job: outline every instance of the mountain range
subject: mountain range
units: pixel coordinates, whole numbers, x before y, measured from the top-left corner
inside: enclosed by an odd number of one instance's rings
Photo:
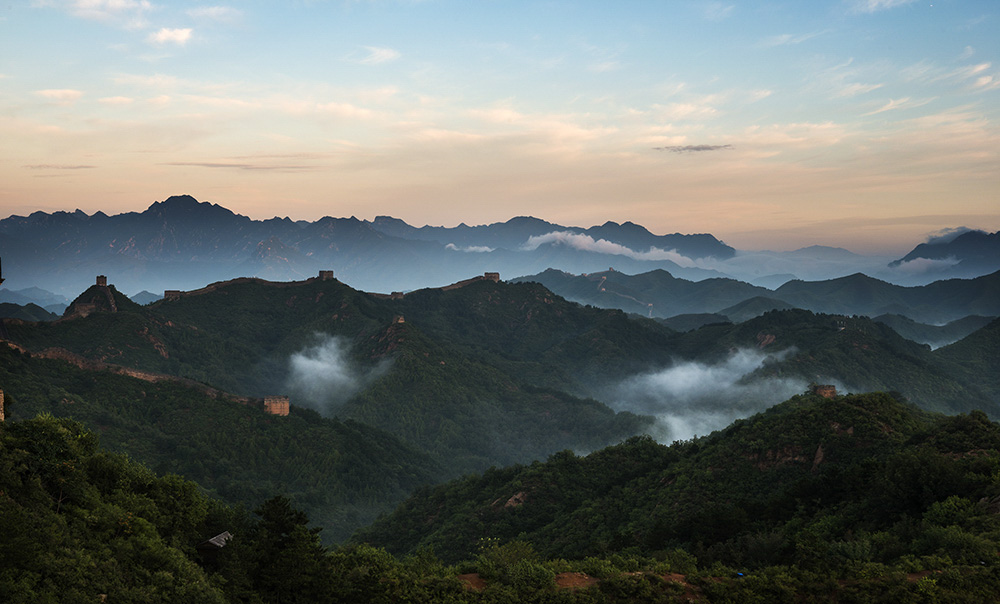
[[[615,270],[577,275],[551,269],[539,274],[514,279],[515,282],[538,282],[567,299],[604,308],[616,308],[650,317],[669,318],[692,313],[714,313],[736,321],[759,315],[768,310],[793,307],[833,314],[858,314],[872,316],[897,313],[917,322],[943,324],[971,315],[1000,316],[1000,271],[972,279],[956,279],[934,282],[924,286],[904,287],[878,280],[859,273],[836,279],[812,282],[792,280],[772,290],[731,279],[717,278],[694,281],[677,278],[667,271],[659,270],[632,276]]]
[[[884,574],[961,567],[955,593],[988,581],[977,562],[995,549],[997,425],[989,420],[1000,416],[1000,319],[971,318],[951,329],[973,331],[954,344],[935,348],[904,338],[889,325],[906,321],[770,306],[774,300],[758,295],[718,310],[749,318],[717,321],[679,332],[662,320],[571,302],[536,281],[506,282],[490,272],[441,287],[391,294],[365,293],[324,272],[295,282],[238,277],[139,305],[102,278],[74,298],[58,321],[3,319],[0,373],[11,430],[0,424],[0,441],[11,450],[0,470],[7,505],[0,513],[0,527],[45,526],[47,534],[68,523],[88,543],[101,543],[99,527],[136,527],[147,537],[162,529],[183,557],[204,539],[231,528],[239,535],[217,565],[202,561],[207,573],[231,565],[266,566],[251,548],[268,535],[267,505],[279,505],[303,527],[307,517],[288,510],[289,502],[307,511],[331,541],[343,542],[354,532],[354,545],[333,556],[332,584],[347,602],[402,581],[382,546],[418,567],[445,574],[430,548],[449,563],[474,557],[480,578],[539,590],[553,573],[536,556],[578,560],[555,568],[597,574],[609,589],[623,589],[616,578],[647,569],[635,556],[668,563],[670,572],[712,572],[700,588],[726,602],[719,580],[734,574],[721,564],[761,572],[793,566],[776,584],[829,591],[828,570],[881,577],[870,589],[884,588]],[[188,521],[166,521],[169,498],[142,489],[201,493],[168,476],[168,487],[135,469],[114,466],[95,450],[98,435],[105,446],[162,472],[184,474],[211,495],[258,510],[260,525],[215,511],[211,532],[194,538],[206,514],[192,512]],[[916,290],[936,301],[989,299],[990,276]],[[45,549],[0,545],[6,564],[47,567]],[[864,302],[882,301],[872,280],[848,278],[842,282]],[[729,286],[757,295],[753,285],[713,278],[704,287],[724,305]],[[701,284],[647,272],[635,281],[694,291]],[[269,413],[262,397],[289,394],[289,415]],[[821,282],[819,294],[792,282],[802,300],[836,297],[836,288]],[[92,504],[106,516],[92,534],[80,518],[96,518]],[[38,449],[35,463],[16,463],[25,447]],[[244,575],[243,583],[215,582],[233,591],[255,584]],[[623,591],[615,601],[637,601],[639,591]],[[611,273],[602,282],[630,283],[630,277]],[[129,530],[114,530],[113,543],[130,538]],[[520,592],[498,601],[524,601],[532,596]],[[72,481],[68,499],[54,485]],[[94,489],[118,503],[100,504]],[[618,295],[642,293],[635,283]],[[412,589],[428,589],[420,574]],[[169,529],[184,526],[183,540]]]
[[[676,277],[694,280],[730,277],[772,289],[792,279],[825,280],[859,272],[894,283],[914,285],[952,277],[971,278],[1000,269],[995,235],[966,233],[946,245],[920,246],[890,267],[890,258],[860,256],[843,249],[814,246],[790,252],[738,251],[708,234],[655,235],[639,224],[610,222],[587,228],[559,225],[528,216],[488,225],[447,227],[414,227],[392,217],[378,216],[373,221],[326,217],[312,222],[282,218],[255,220],[183,194],[152,204],[144,211],[119,214],[72,212],[36,213],[0,219],[0,250],[10,287],[21,290],[36,286],[69,297],[86,287],[88,275],[107,274],[126,292],[194,289],[206,283],[240,277],[256,277],[271,280],[301,280],[322,270],[335,270],[340,279],[358,289],[385,293],[446,285],[476,273],[498,272],[508,278],[538,273],[550,268],[581,274],[609,268],[636,275],[661,268]]]

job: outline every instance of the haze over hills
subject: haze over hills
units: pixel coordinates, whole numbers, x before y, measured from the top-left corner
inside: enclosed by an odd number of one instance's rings
[[[231,504],[258,505],[274,492],[287,495],[339,541],[375,520],[355,537],[432,565],[428,545],[450,562],[482,552],[479,564],[525,540],[529,550],[560,557],[656,555],[688,566],[718,562],[756,569],[777,564],[892,564],[924,569],[914,556],[948,555],[949,564],[973,564],[993,548],[979,524],[994,504],[998,407],[997,319],[938,351],[903,338],[888,326],[863,317],[815,313],[804,309],[771,310],[739,323],[718,322],[680,333],[648,318],[569,302],[536,282],[506,283],[492,273],[447,286],[391,295],[363,293],[324,273],[295,283],[239,278],[139,305],[100,280],[76,297],[58,322],[3,321],[8,342],[0,353],[0,377],[15,420],[43,411],[81,421],[112,448],[165,472],[180,472]],[[368,546],[350,546],[363,557],[334,583],[341,588],[379,558],[368,585],[381,586],[390,560]],[[289,416],[268,414],[258,397],[280,391],[292,395]],[[806,394],[811,383],[834,384],[840,392],[893,391],[826,398]],[[43,414],[31,429],[74,435],[80,430]],[[768,299],[753,296],[729,312],[766,308]],[[105,485],[100,465],[89,462],[85,469]],[[739,283],[728,280],[712,279],[706,291]],[[951,283],[949,288],[968,297],[970,285]],[[929,411],[967,414],[947,419]],[[972,520],[955,529],[956,514]],[[503,541],[483,546],[483,534]]]
[[[792,279],[819,280],[837,278],[859,272],[897,284],[914,285],[951,277],[974,277],[1000,269],[994,236],[966,233],[945,246],[921,246],[890,266],[890,258],[861,256],[839,248],[813,246],[789,252],[738,251],[708,234],[655,235],[638,224],[609,222],[587,228],[557,225],[533,217],[517,217],[506,222],[480,226],[414,227],[386,215],[370,220],[326,217],[313,222],[277,218],[254,220],[184,194],[151,204],[146,210],[109,216],[101,212],[40,212],[0,220],[0,249],[10,287],[20,290],[35,286],[62,296],[72,296],[87,286],[88,275],[109,274],[124,292],[193,289],[214,281],[253,276],[274,280],[298,280],[332,267],[341,279],[358,289],[385,293],[445,285],[488,270],[508,277],[535,274],[551,268],[579,274],[614,268],[625,273],[639,274],[661,269],[678,278],[694,280],[729,277],[772,289]]]
[[[572,275],[558,270],[549,270],[542,273],[512,280],[516,282],[538,282],[570,300],[605,308],[617,308],[645,316],[666,318],[693,313],[732,313],[731,320],[743,320],[772,309],[795,307],[824,313],[874,316],[886,314],[899,314],[918,322],[943,324],[971,315],[1000,316],[1000,271],[972,279],[955,279],[931,283],[925,286],[902,287],[858,273],[833,280],[810,282],[797,280],[789,281],[773,291],[731,279],[707,279],[696,282],[678,278],[662,270],[632,276],[615,270],[579,275]]]
[[[364,294],[332,278],[280,283],[246,279],[215,284],[202,290],[139,306],[109,286],[92,285],[71,304],[63,321],[40,324],[7,322],[10,338],[32,351],[63,349],[91,360],[200,381],[238,394],[258,397],[287,390],[295,403],[372,424],[473,469],[543,454],[548,446],[574,446],[589,449],[646,426],[653,416],[664,439],[708,431],[805,389],[810,382],[831,383],[852,391],[896,390],[925,408],[948,412],[980,408],[995,416],[1000,412],[978,378],[956,371],[956,361],[866,318],[821,314],[793,309],[772,311],[738,324],[718,323],[681,334],[655,321],[571,303],[536,283],[503,283],[480,277],[455,288],[421,290],[400,296]],[[572,409],[575,416],[573,430],[560,423]],[[460,425],[479,434],[471,441]],[[615,416],[610,409],[638,414]]]

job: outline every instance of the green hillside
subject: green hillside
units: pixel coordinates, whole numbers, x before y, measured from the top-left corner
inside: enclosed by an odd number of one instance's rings
[[[430,546],[445,559],[463,559],[475,552],[481,539],[523,540],[545,557],[579,559],[589,556],[639,555],[664,556],[678,547],[696,556],[699,564],[721,563],[746,570],[784,564],[824,572],[872,563],[896,565],[922,557],[939,557],[938,564],[995,564],[1000,521],[993,511],[1000,496],[996,473],[1000,466],[1000,427],[978,412],[951,417],[927,414],[882,393],[824,399],[814,395],[797,397],[704,438],[663,446],[641,436],[582,458],[563,451],[544,462],[498,470],[422,490],[395,511],[354,537],[400,554]]]
[[[946,413],[965,412],[975,409],[984,410],[993,417],[1000,417],[1000,402],[980,387],[984,380],[972,374],[960,374],[954,364],[928,347],[905,339],[887,326],[867,318],[817,314],[797,309],[770,312],[740,324],[711,325],[682,335],[673,344],[685,356],[707,360],[721,359],[733,349],[756,349],[767,353],[786,353],[755,372],[756,377],[795,377],[807,382],[837,382],[843,389],[859,392],[876,390],[897,391],[922,408]]]
[[[952,371],[969,382],[980,384],[980,388],[994,401],[1000,401],[1000,319],[996,319],[987,325],[955,343],[935,351],[935,356],[952,364]]]
[[[77,420],[99,435],[106,448],[128,455],[161,473],[180,473],[227,502],[254,506],[275,494],[287,495],[326,529],[325,537],[340,541],[419,486],[440,480],[444,470],[427,455],[406,445],[386,432],[352,421],[322,418],[315,412],[295,406],[286,418],[266,414],[259,403],[250,405],[224,398],[214,398],[199,390],[172,382],[153,383],[106,372],[82,370],[59,360],[37,359],[0,345],[0,379],[8,404],[8,417],[28,419],[41,412]]]
[[[828,400],[801,396],[698,441],[662,446],[640,437],[580,459],[567,451],[530,466],[490,471],[423,492],[367,534],[375,538],[394,522],[398,542],[448,528],[454,535],[442,555],[460,560],[450,565],[425,546],[402,558],[365,543],[330,549],[322,545],[307,516],[283,497],[270,497],[249,513],[205,497],[195,484],[175,475],[159,476],[137,463],[99,447],[97,435],[75,422],[45,414],[30,420],[0,422],[0,599],[13,604],[64,602],[317,604],[409,602],[583,604],[702,602],[991,602],[1000,597],[1000,521],[997,514],[1000,429],[977,413],[949,418],[921,413],[882,394]],[[548,557],[553,548],[566,557]]]

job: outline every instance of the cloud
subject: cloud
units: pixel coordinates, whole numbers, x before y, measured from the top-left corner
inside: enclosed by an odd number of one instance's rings
[[[702,144],[698,145],[672,146],[658,147],[654,148],[655,150],[668,151],[676,153],[702,152],[707,151],[712,151],[728,149],[732,149],[732,145],[728,144],[722,145],[709,145]]]
[[[772,47],[790,45],[796,45],[818,36],[824,32],[812,32],[804,34],[784,34],[772,36],[762,41],[760,46],[768,47]]]
[[[228,169],[254,171],[297,172],[315,170],[318,166],[302,165],[273,165],[249,163],[215,162],[168,162],[160,165],[187,167],[195,167],[215,169]]]
[[[910,261],[902,262],[897,265],[890,264],[895,270],[910,275],[919,275],[944,271],[958,264],[959,260],[953,257],[942,259],[916,258]]]
[[[213,21],[223,23],[233,23],[239,20],[244,13],[240,10],[232,7],[224,6],[205,6],[190,9],[186,11],[187,15],[195,19],[206,21]]]
[[[385,373],[390,365],[386,362],[369,369],[360,368],[350,357],[350,345],[343,337],[316,334],[317,343],[291,355],[289,359],[289,373],[286,386],[294,402],[314,409],[325,414],[333,414],[340,405],[348,400],[374,379]]]
[[[860,0],[855,2],[854,7],[855,12],[871,14],[877,12],[911,4],[916,0]]]
[[[190,28],[162,28],[156,32],[149,34],[147,41],[157,44],[166,44],[171,43],[183,46],[190,40],[193,30]]]
[[[358,60],[359,63],[368,64],[379,64],[396,60],[402,55],[394,49],[388,48],[366,46],[364,48],[368,51],[368,55]]]
[[[600,73],[617,70],[621,65],[619,61],[610,60],[589,65],[588,70],[596,73]]]
[[[733,421],[768,408],[806,390],[807,384],[801,379],[754,378],[750,375],[768,364],[782,360],[795,351],[790,349],[778,354],[767,354],[751,349],[736,351],[718,365],[698,362],[679,362],[668,368],[655,372],[638,375],[625,380],[613,388],[613,408],[656,417],[658,431],[652,435],[662,442],[688,439],[697,434],[704,435],[728,425]]]
[[[905,97],[901,99],[890,99],[888,103],[873,111],[863,114],[865,116],[873,115],[889,111],[904,109],[911,109],[925,105],[936,99],[932,98],[919,100],[913,100],[909,97]]]
[[[951,228],[945,228],[928,235],[926,243],[931,245],[949,243],[961,235],[970,232],[986,233],[984,231],[963,226]]]
[[[485,246],[475,246],[459,247],[452,243],[449,243],[444,247],[449,250],[473,253],[487,253],[492,252],[496,249]]]
[[[52,6],[68,12],[79,18],[98,21],[111,25],[128,29],[139,29],[149,26],[145,15],[154,10],[154,5],[146,0],[36,0],[35,6]]]
[[[579,250],[603,254],[627,256],[638,260],[653,261],[670,261],[684,267],[692,267],[696,265],[696,261],[673,250],[665,250],[653,247],[644,252],[639,252],[620,244],[601,239],[596,241],[589,235],[567,231],[555,231],[543,235],[530,237],[521,247],[521,251],[532,251],[543,245],[564,245]]]
[[[842,97],[852,97],[860,94],[864,94],[880,88],[884,85],[882,84],[870,84],[852,83],[845,86],[838,91],[837,96]]]
[[[727,18],[731,16],[735,9],[735,4],[727,4],[720,2],[709,2],[704,8],[704,14],[706,19],[713,21],[719,21]]]
[[[47,89],[35,91],[35,94],[51,100],[66,103],[70,103],[79,99],[84,94],[82,91],[70,89]]]
[[[37,164],[35,165],[25,165],[23,168],[35,170],[70,170],[91,169],[96,168],[96,166],[90,165],[70,165],[48,164]]]
[[[129,97],[119,96],[112,97],[105,97],[97,100],[101,103],[113,105],[121,105],[133,103],[134,99]]]
[[[716,114],[717,110],[713,107],[707,104],[701,103],[672,103],[667,105],[655,105],[654,109],[663,119],[672,120],[695,120],[701,118],[707,118]]]

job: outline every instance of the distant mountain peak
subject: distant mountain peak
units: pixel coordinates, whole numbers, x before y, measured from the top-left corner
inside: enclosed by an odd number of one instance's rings
[[[145,213],[173,218],[196,217],[200,220],[206,218],[229,218],[238,216],[230,210],[222,206],[208,202],[200,202],[192,196],[188,195],[171,196],[161,202],[155,202],[149,206]]]

